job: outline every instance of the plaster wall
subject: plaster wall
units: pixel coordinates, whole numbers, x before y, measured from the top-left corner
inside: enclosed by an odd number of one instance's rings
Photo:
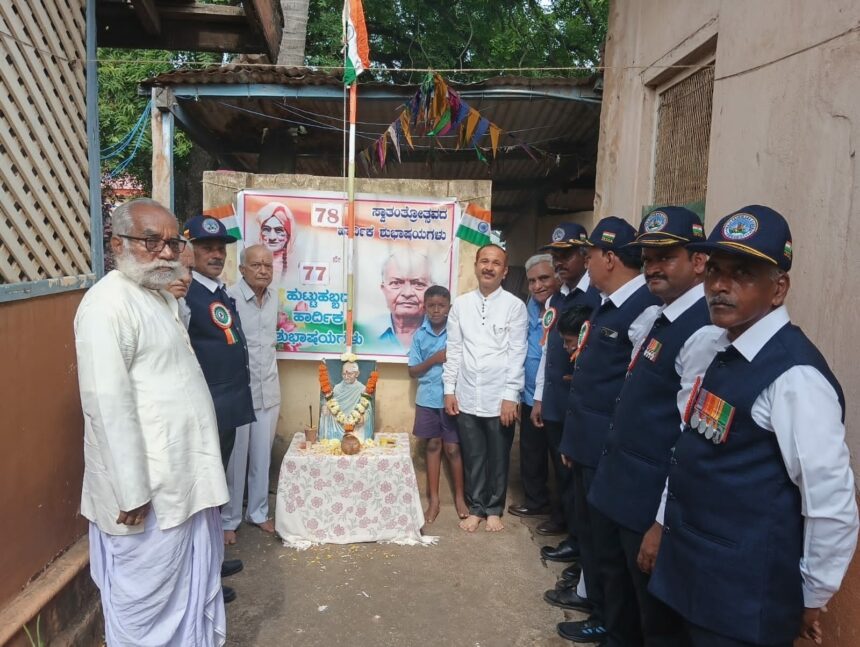
[[[666,67],[710,59],[716,61],[706,203],[706,229],[724,214],[749,203],[767,204],[781,212],[791,223],[795,253],[789,307],[792,317],[823,351],[844,388],[847,404],[846,433],[856,475],[860,475],[860,354],[853,328],[860,317],[860,302],[851,296],[853,283],[860,275],[860,256],[851,252],[860,242],[855,212],[860,204],[860,179],[855,154],[860,125],[860,5],[849,0],[815,3],[793,0],[671,2],[667,0],[617,0],[611,5],[596,187],[595,218],[618,213],[637,223],[640,209],[650,203],[657,89],[685,70]],[[855,562],[825,621],[828,645],[860,645],[860,566]]]
[[[282,401],[277,432],[279,437],[276,443],[275,460],[293,433],[309,422],[308,406],[313,405],[314,416],[318,416],[319,392],[316,362],[301,360],[280,360],[279,367]],[[203,176],[203,209],[233,201],[236,192],[243,189],[292,189],[344,191],[343,178],[290,175],[258,175],[230,172],[206,172]],[[394,431],[411,432],[414,414],[415,383],[408,376],[405,364],[387,364],[380,364],[380,379],[376,395],[377,421],[380,429],[389,428]],[[491,185],[490,181],[450,181],[357,179],[356,192],[371,192],[383,194],[440,197],[483,196],[472,200],[484,208],[490,207]],[[475,288],[477,283],[473,273],[474,254],[478,248],[460,240],[460,256],[458,264],[458,288],[460,294]],[[224,276],[234,276],[237,261],[235,251],[230,251]]]

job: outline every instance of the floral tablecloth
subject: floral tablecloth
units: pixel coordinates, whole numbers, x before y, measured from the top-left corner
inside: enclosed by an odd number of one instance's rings
[[[329,455],[305,447],[303,434],[296,434],[282,462],[278,483],[275,520],[276,530],[286,546],[302,549],[321,543],[387,542],[410,545],[435,543],[435,538],[422,536],[420,530],[425,521],[410,454],[409,439],[405,434],[390,434],[395,441],[394,446],[365,448],[358,455]]]

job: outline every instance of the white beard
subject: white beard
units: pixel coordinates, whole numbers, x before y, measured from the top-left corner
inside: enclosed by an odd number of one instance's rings
[[[131,280],[145,288],[153,290],[165,289],[171,282],[183,278],[185,271],[179,260],[170,261],[159,259],[144,263],[138,261],[127,251],[123,249],[123,253],[115,257],[116,268]]]

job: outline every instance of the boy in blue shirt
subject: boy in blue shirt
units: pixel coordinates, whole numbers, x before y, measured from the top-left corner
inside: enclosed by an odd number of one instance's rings
[[[429,505],[425,513],[426,523],[433,523],[440,511],[439,489],[442,451],[443,446],[450,465],[455,491],[455,504],[459,518],[464,519],[469,515],[464,495],[464,474],[456,419],[445,412],[443,400],[442,365],[446,360],[447,320],[451,305],[450,293],[445,287],[434,285],[427,289],[424,295],[426,318],[414,335],[408,356],[408,370],[410,377],[417,379],[416,410],[413,432],[415,436],[426,440],[426,456],[429,496]]]

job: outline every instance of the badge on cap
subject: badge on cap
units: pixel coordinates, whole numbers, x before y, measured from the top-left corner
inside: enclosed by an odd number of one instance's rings
[[[728,219],[724,224],[722,230],[722,235],[726,240],[737,241],[745,240],[749,238],[758,230],[759,226],[758,220],[752,215],[747,213],[737,213]]]
[[[643,225],[644,232],[649,233],[655,233],[663,230],[668,223],[668,216],[664,213],[660,211],[655,211],[648,215]]]
[[[786,240],[784,247],[784,255],[790,260],[792,259],[793,251],[792,244],[792,240]]]
[[[216,326],[224,331],[226,340],[228,345],[236,344],[237,340],[236,336],[232,329],[232,317],[230,311],[223,303],[217,301],[210,304],[210,316],[213,322]]]
[[[692,228],[692,232],[694,236],[704,238],[704,229],[702,225],[694,222],[691,226]]]
[[[212,234],[217,234],[220,228],[218,221],[213,218],[207,218],[202,222],[202,227],[207,233]]]
[[[601,241],[610,244],[614,242],[616,236],[615,232],[606,231],[601,234]]]
[[[552,242],[559,242],[563,240],[565,236],[564,228],[558,227],[553,231],[552,236]]]

